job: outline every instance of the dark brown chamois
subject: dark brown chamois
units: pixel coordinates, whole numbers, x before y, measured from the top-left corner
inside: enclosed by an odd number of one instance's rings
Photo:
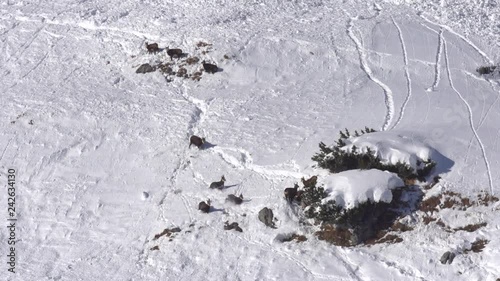
[[[198,209],[205,213],[209,213],[210,209],[210,203],[211,203],[210,199],[206,201],[208,202],[207,203],[203,201],[199,203],[199,207]]]
[[[304,186],[305,187],[311,187],[316,185],[317,181],[317,176],[313,176],[307,180],[305,180],[302,176],[302,179],[301,179]]]
[[[146,41],[145,46],[146,44],[146,48],[149,53],[155,53],[159,51],[159,47],[157,43],[148,44]]]
[[[174,56],[175,57],[177,58],[182,56],[183,55],[183,51],[180,49],[169,49],[167,46],[167,55],[170,56],[170,57],[172,61]]]
[[[232,203],[240,205],[243,201],[243,196],[241,193],[239,197],[238,197],[235,195],[231,194],[227,196],[226,201],[232,202]]]
[[[292,202],[296,196],[298,192],[298,184],[295,184],[293,188],[286,188],[284,192],[285,198],[288,200],[286,201]]]
[[[208,73],[212,73],[212,74],[217,72],[218,71],[218,67],[217,66],[213,64],[207,63],[204,61],[202,63],[204,70]]]
[[[194,135],[190,137],[190,141],[189,148],[193,145],[197,146],[199,148],[203,147],[202,146],[205,142],[205,138],[201,138],[195,135]]]
[[[210,184],[210,188],[212,189],[216,188],[219,189],[223,189],[224,187],[224,183],[226,180],[224,176],[222,176],[221,179],[221,181],[217,182],[213,182]]]

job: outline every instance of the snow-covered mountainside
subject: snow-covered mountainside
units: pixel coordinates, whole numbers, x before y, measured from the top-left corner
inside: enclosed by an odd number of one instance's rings
[[[500,80],[493,75],[481,77],[475,69],[497,63],[499,53],[497,16],[500,10],[496,1],[377,0],[243,1],[198,1],[188,0],[150,1],[61,1],[5,0],[0,5],[0,184],[0,220],[5,226],[0,229],[0,275],[3,280],[468,280],[497,280],[500,276],[499,203],[483,199],[500,193],[500,101]],[[409,153],[425,152],[438,164],[433,174],[442,176],[439,183],[423,188],[426,207],[404,218],[413,230],[399,233],[402,242],[339,248],[316,238],[315,227],[299,223],[300,214],[285,201],[282,190],[314,175],[328,177],[311,159],[321,142],[332,145],[341,129],[357,130],[367,127],[404,139],[406,149],[414,142],[416,150],[392,153],[386,144],[377,152],[417,161]],[[168,66],[178,71],[182,60],[196,56],[200,61],[184,66],[189,76],[200,70],[202,60],[216,64],[220,70],[214,74],[202,73],[200,81],[162,73]],[[276,228],[268,228],[258,220],[258,212],[266,206],[274,212]],[[190,135],[206,137],[205,149],[188,148]],[[187,57],[169,59],[166,48],[181,48]],[[294,233],[306,236],[307,242],[283,242],[282,238]],[[457,254],[452,264],[443,264],[438,260],[446,250]],[[208,214],[198,211],[198,203],[210,199],[213,210]],[[155,72],[141,74],[135,72],[144,63],[159,67]],[[244,195],[242,205],[225,201],[228,194]],[[210,184],[219,180],[225,176],[225,190],[209,189]],[[225,221],[238,223],[243,232],[223,229]],[[145,43],[158,43],[161,52],[147,53]],[[452,197],[463,203],[453,207],[444,199]],[[481,241],[487,241],[482,251],[471,251]],[[433,198],[442,198],[442,204],[431,205]],[[15,205],[10,198],[15,186]]]

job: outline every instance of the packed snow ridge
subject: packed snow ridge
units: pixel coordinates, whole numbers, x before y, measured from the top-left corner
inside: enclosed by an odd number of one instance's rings
[[[387,171],[382,171],[375,169],[369,170],[352,170],[330,175],[322,179],[320,183],[324,184],[325,189],[330,195],[322,200],[322,204],[325,204],[329,201],[334,200],[337,205],[346,209],[354,208],[367,201],[376,202],[383,202],[390,203],[392,200],[392,194],[391,190],[404,185],[403,181],[395,174]]]

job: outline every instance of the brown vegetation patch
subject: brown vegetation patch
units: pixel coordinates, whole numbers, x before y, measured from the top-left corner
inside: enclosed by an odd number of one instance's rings
[[[179,77],[183,77],[187,74],[187,70],[185,68],[181,67],[182,68],[179,68],[176,75]]]
[[[296,240],[297,244],[299,242],[303,242],[307,241],[307,240],[306,236],[302,235],[294,234],[291,235],[291,236],[283,238],[282,241],[283,242],[290,242],[294,240]]]
[[[398,221],[392,225],[391,230],[396,231],[404,232],[413,230],[414,228],[408,225],[402,223]]]
[[[478,204],[486,206],[489,206],[490,203],[494,203],[499,201],[499,198],[494,196],[487,193],[483,193],[485,194],[479,194],[478,197]]]
[[[170,65],[171,64],[159,64],[158,66],[160,70],[160,72],[164,73],[165,74],[170,74],[174,71],[173,70]]]
[[[437,196],[433,196],[421,202],[419,210],[425,212],[429,212],[431,213],[439,211],[438,210],[437,206],[438,207],[440,203],[441,199],[441,195]]]
[[[338,246],[352,246],[350,239],[352,235],[352,233],[347,229],[338,229],[333,226],[328,224],[324,224],[323,226],[322,224],[321,230],[315,233],[318,238],[318,239],[326,241]]]
[[[379,243],[389,243],[393,244],[402,242],[403,240],[402,238],[396,235],[392,234],[389,234],[387,235],[381,239],[376,242]]]
[[[164,231],[159,234],[156,234],[153,239],[154,240],[156,240],[160,238],[161,237],[166,235],[168,237],[172,235],[174,233],[180,232],[182,230],[178,227],[176,227],[174,228],[168,229],[168,228],[164,230]]]
[[[198,47],[203,47],[212,46],[212,44],[201,41],[200,41],[195,45]]]
[[[465,198],[460,194],[455,192],[447,191],[443,193],[444,199],[441,205],[440,204],[441,209],[452,208],[456,208],[460,210],[465,210],[473,205],[470,200],[470,199],[465,197]]]
[[[422,220],[425,225],[428,225],[429,223],[437,220],[438,219],[430,216],[424,216]]]
[[[456,209],[464,211],[468,208],[473,206],[474,203],[468,198],[463,196],[459,193],[454,192],[450,191],[446,191],[436,196],[429,197],[429,198],[421,202],[420,206],[420,210],[424,212],[429,212],[431,213],[436,212],[440,209]]]
[[[379,231],[376,237],[372,239],[367,240],[365,244],[370,245],[372,245],[384,243],[388,243],[393,244],[402,242],[403,240],[402,238],[394,234],[388,234],[387,231]]]
[[[200,60],[199,59],[198,57],[190,57],[186,59],[186,63],[189,65],[191,65],[196,63]]]
[[[480,228],[484,227],[488,224],[485,222],[484,223],[476,224],[471,224],[466,226],[453,229],[453,230],[458,231],[464,230],[465,231],[469,232],[473,232],[479,229]]]
[[[475,253],[477,253],[482,252],[482,251],[489,242],[489,240],[484,239],[480,239],[472,243],[471,247],[472,248],[464,251],[465,253],[469,253],[471,251]]]

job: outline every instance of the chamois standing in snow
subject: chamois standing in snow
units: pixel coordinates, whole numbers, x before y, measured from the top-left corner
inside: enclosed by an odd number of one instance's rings
[[[167,46],[167,51],[168,57],[169,55],[172,61],[174,56],[175,57],[177,58],[183,55],[183,51],[180,49],[171,49],[168,47]]]
[[[201,138],[195,135],[194,135],[190,137],[190,140],[189,149],[193,144],[199,148],[205,143],[205,138]]]
[[[213,64],[207,63],[204,61],[202,63],[204,70],[208,73],[212,73],[212,74],[218,71],[218,67],[217,66]]]
[[[145,46],[146,44],[146,48],[149,53],[155,53],[159,51],[159,47],[157,43],[148,44],[146,41]]]
[[[311,187],[316,185],[317,181],[317,176],[313,176],[307,180],[303,179],[305,178],[303,176],[302,179],[301,179],[304,186],[305,187]]]
[[[232,203],[240,205],[243,201],[243,196],[241,193],[239,197],[238,197],[232,194],[231,194],[227,196],[226,201],[232,202]]]
[[[199,203],[199,205],[198,209],[205,213],[209,213],[210,209],[210,205],[211,201],[209,200],[207,200],[207,203],[203,201]]]
[[[210,188],[212,189],[216,188],[219,189],[223,189],[224,187],[224,183],[226,180],[224,176],[222,176],[220,181],[218,182],[213,182],[210,184]]]
[[[284,195],[287,201],[292,202],[295,197],[297,196],[298,190],[298,184],[295,184],[293,188],[286,188],[284,191]]]

